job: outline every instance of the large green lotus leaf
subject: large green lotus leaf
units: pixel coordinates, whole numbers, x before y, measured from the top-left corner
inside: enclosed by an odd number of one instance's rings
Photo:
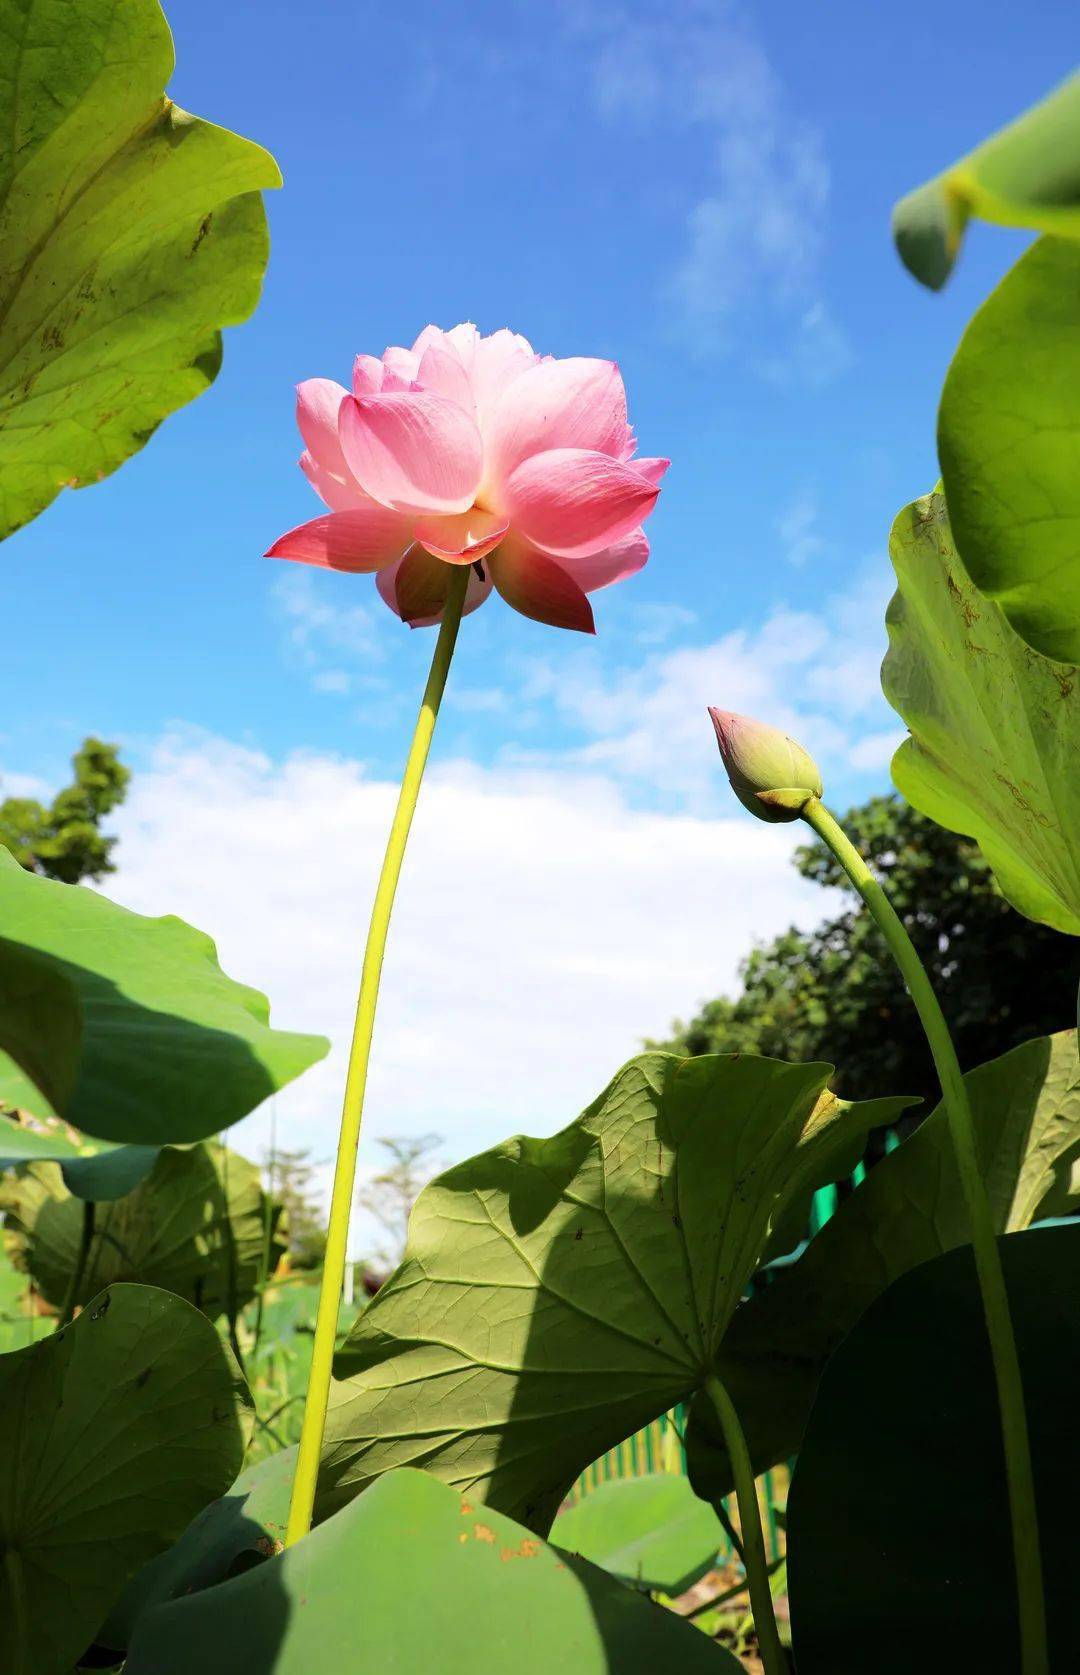
[[[33,1076],[27,1074],[16,1060],[0,1047],[0,1112],[18,1117],[27,1116],[40,1123],[55,1121],[55,1108],[41,1084],[49,1082],[52,1069],[69,1070],[73,1078],[77,1067],[81,1026],[81,1008],[78,1015],[78,1033],[65,1045],[56,1017],[40,1013],[25,1030],[18,1044],[20,1058],[32,1063],[41,1042],[50,1049],[47,1058],[36,1065]],[[8,950],[7,971],[0,987],[0,1028],[9,1040],[17,1026],[5,1004],[6,995],[10,995],[10,977],[17,962],[22,963],[16,950]],[[63,982],[77,1002],[77,995],[73,985]],[[67,1087],[59,1102],[65,1103],[71,1092]]]
[[[560,1668],[581,1675],[652,1675],[659,1670],[722,1675],[742,1666],[698,1630],[581,1560],[557,1552],[506,1517],[459,1495],[423,1472],[404,1470],[391,1473],[296,1545],[235,1579],[147,1613],[136,1629],[124,1675],[286,1675],[348,1670],[351,1675],[412,1675],[430,1669],[451,1675],[547,1675]]]
[[[1023,913],[1064,932],[1080,933],[1080,673],[1036,654],[1013,630],[999,608],[975,589],[956,552],[943,496],[935,493],[902,510],[894,524],[890,549],[899,585],[888,610],[889,649],[881,672],[885,694],[912,734],[893,756],[892,771],[897,788],[918,810],[947,828],[976,838],[1008,900]]]
[[[894,210],[893,229],[900,256],[913,275],[929,287],[939,290],[953,269],[968,220],[973,216],[995,223],[1028,228],[1069,238],[1080,238],[1080,74],[947,170],[900,201]]]
[[[969,1241],[970,1235],[944,1108],[939,1106],[911,1137],[880,1161],[793,1263],[737,1312],[721,1352],[718,1368],[743,1418],[755,1467],[759,1472],[797,1453],[822,1373],[831,1355],[874,1300],[905,1272]],[[1080,1068],[1075,1031],[1023,1044],[965,1076],[974,1119],[981,1168],[998,1232],[1016,1232],[1039,1220],[1066,1215],[1080,1207]],[[687,1429],[688,1464],[696,1490],[710,1500],[732,1489],[731,1465],[710,1404],[700,1396],[694,1400]]]
[[[154,1608],[212,1586],[282,1550],[297,1450],[293,1447],[270,1456],[241,1474],[226,1495],[204,1507],[173,1546],[150,1561],[132,1581],[96,1637],[103,1650],[126,1651],[137,1623]]]
[[[551,1531],[551,1543],[586,1559],[624,1581],[647,1590],[658,1590],[677,1597],[713,1567],[726,1533],[712,1508],[696,1496],[687,1478],[679,1474],[655,1473],[602,1483],[557,1517]]]
[[[98,1637],[103,1647],[125,1649],[136,1621],[154,1606],[213,1585],[275,1551],[282,1542],[287,1519],[296,1446],[278,1450],[252,1463],[261,1447],[276,1448],[271,1430],[257,1431],[248,1452],[248,1467],[226,1495],[202,1512],[173,1548],[150,1563],[131,1583]],[[318,1289],[310,1284],[294,1281],[267,1290],[258,1354],[250,1347],[246,1352],[247,1373],[254,1389],[292,1398],[293,1427],[298,1427],[308,1375]],[[356,1310],[342,1303],[338,1334],[345,1336]],[[250,1326],[256,1309],[253,1304],[246,1315]],[[286,1422],[278,1418],[272,1430],[275,1434]]]
[[[183,112],[162,94],[174,64],[171,36],[157,0],[0,0],[0,391],[0,538],[35,517],[64,488],[102,480],[142,446],[165,417],[211,384],[222,361],[219,327],[244,321],[256,305],[269,248],[260,190],[281,184],[277,165],[261,147]]]
[[[337,1357],[318,1499],[319,1516],[326,1516],[392,1466],[419,1465],[545,1534],[566,1490],[589,1462],[698,1388],[714,1362],[745,1285],[814,1187],[849,1172],[869,1128],[893,1120],[904,1101],[845,1104],[824,1090],[832,1068],[735,1055],[682,1058],[654,1052],[631,1061],[581,1117],[550,1139],[517,1137],[450,1170],[425,1189],[412,1212],[405,1261],[359,1318]]]
[[[19,1040],[3,1040],[4,1048],[36,1080],[36,1061],[45,1056],[63,1068],[52,1080],[73,1090],[56,1105],[57,1113],[86,1134],[117,1142],[152,1144],[195,1141],[226,1128],[327,1053],[324,1038],[271,1030],[266,997],[223,974],[211,939],[176,917],[148,918],[121,907],[89,888],[55,882],[25,871],[5,850],[0,852],[0,1017],[11,971],[20,975],[28,961],[49,965],[73,985],[81,1002],[82,1038],[73,1042],[68,1032],[35,1043],[35,1063],[25,1060]]]
[[[122,1285],[105,1290],[71,1325],[34,1346],[0,1358],[0,1542],[6,1557],[0,1573],[0,1669],[36,1675],[66,1675],[133,1574],[180,1535],[196,1511],[226,1488],[239,1470],[250,1425],[250,1397],[232,1357],[207,1319],[183,1300],[152,1288]]]
[[[915,1670],[979,1671],[979,1675],[1014,1675],[1021,1668],[1009,1518],[996,1392],[972,1252],[960,1249],[908,1274],[878,1300],[838,1351],[825,1373],[794,1476],[787,1512],[793,1644],[799,1675],[912,1675]],[[1000,1242],[1023,1380],[1040,1528],[1052,1671],[1080,1668],[1080,1629],[1075,1608],[1075,1509],[1070,1488],[1080,1470],[1080,1434],[1076,1422],[1076,1393],[1080,1378],[1080,1223],[1005,1237]]]
[[[970,322],[949,370],[939,411],[938,446],[944,486],[956,547],[976,587],[996,601],[1019,634],[1043,655],[1071,663],[1080,662],[1080,244],[1044,237],[1014,267]]]
[[[96,1206],[93,1236],[80,1285],[72,1300],[80,1307],[105,1286],[121,1280],[156,1286],[187,1299],[212,1317],[225,1312],[235,1315],[253,1296],[266,1260],[267,1205],[257,1166],[214,1141],[187,1148],[164,1148],[146,1178],[125,1196]],[[31,1163],[18,1174],[0,1177],[0,1207],[5,1213],[4,1245],[16,1266],[29,1274],[43,1297],[57,1308],[63,1306],[77,1261],[84,1224],[84,1203],[68,1192],[57,1163]],[[270,1261],[274,1265],[284,1246],[274,1241],[272,1230]]]
[[[32,1163],[57,1162],[62,1168],[64,1183],[71,1192],[84,1199],[111,1200],[131,1192],[153,1167],[159,1153],[159,1147],[116,1145],[103,1141],[84,1138],[54,1117],[26,1120],[0,1111],[0,1171]]]
[[[46,1117],[69,1102],[74,1089],[82,1031],[82,1009],[79,993],[71,977],[45,954],[30,946],[12,950],[6,960],[0,953],[0,1106],[29,1109]],[[6,848],[2,852],[5,864],[13,860]]]

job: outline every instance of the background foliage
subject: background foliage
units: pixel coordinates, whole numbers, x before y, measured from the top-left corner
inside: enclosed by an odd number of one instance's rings
[[[131,772],[120,760],[118,746],[89,735],[72,759],[73,782],[59,791],[48,806],[34,798],[9,797],[0,802],[0,841],[25,869],[65,883],[96,881],[116,870],[112,857],[117,838],[102,833],[101,822],[125,800]]]
[[[964,1066],[978,1065],[1035,1036],[1051,1034],[1073,1022],[1073,1000],[1080,977],[1080,942],[1021,917],[1006,903],[977,844],[923,817],[894,794],[876,797],[845,815],[845,828],[879,876],[929,972]],[[833,1088],[847,1098],[868,1098],[892,1090],[935,1099],[938,1085],[925,1038],[894,963],[882,957],[881,937],[824,845],[817,840],[796,850],[795,865],[803,876],[825,887],[845,889],[852,904],[810,932],[793,929],[754,950],[743,965],[741,994],[709,1000],[688,1022],[675,1025],[667,1047],[690,1054],[743,1051],[801,1061],[825,1060],[838,1066]]]

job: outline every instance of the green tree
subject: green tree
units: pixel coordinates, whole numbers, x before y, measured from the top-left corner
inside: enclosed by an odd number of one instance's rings
[[[116,870],[111,857],[117,839],[103,834],[100,823],[124,800],[131,773],[119,760],[118,747],[90,735],[73,758],[74,782],[60,790],[48,807],[35,799],[12,797],[0,802],[0,841],[25,869],[69,884],[86,879],[97,880]]]
[[[976,844],[925,819],[895,795],[877,797],[845,816],[845,828],[878,875],[928,969],[965,1067],[973,1067],[1036,1035],[1067,1027],[1075,1020],[1075,996],[1080,975],[1080,942],[1025,919],[1005,903]],[[687,1023],[675,1023],[668,1047],[692,1054],[741,1050],[796,1060],[825,1060],[838,1066],[834,1087],[847,1098],[860,1099],[899,1092],[937,1098],[936,1076],[916,1015],[870,917],[861,909],[835,860],[818,840],[797,850],[793,861],[803,876],[826,887],[845,889],[853,905],[806,934],[794,928],[752,951],[741,967],[742,992],[710,1001]]]
[[[312,1269],[320,1267],[324,1257],[326,1241],[325,1217],[316,1183],[316,1168],[307,1149],[274,1151],[264,1161],[267,1177],[267,1192],[283,1206],[281,1230],[287,1240],[290,1259],[296,1269]]]
[[[404,1257],[409,1215],[416,1198],[435,1172],[432,1156],[443,1144],[442,1136],[432,1133],[412,1137],[379,1139],[379,1143],[388,1155],[384,1168],[358,1190],[355,1202],[373,1216],[387,1236],[388,1244],[374,1252],[375,1259],[388,1269],[395,1268]]]

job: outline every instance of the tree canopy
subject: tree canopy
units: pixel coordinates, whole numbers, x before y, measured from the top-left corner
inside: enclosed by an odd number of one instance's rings
[[[118,747],[89,735],[72,759],[73,782],[59,791],[48,806],[34,798],[10,797],[0,802],[0,844],[7,848],[25,869],[65,883],[99,879],[116,869],[111,857],[116,839],[101,832],[101,821],[125,799],[131,771],[119,761]]]
[[[844,827],[877,874],[927,966],[965,1068],[976,1066],[1031,1038],[1072,1024],[1080,967],[1080,942],[1021,917],[1003,899],[976,844],[924,818],[895,795],[878,796],[846,814]],[[845,889],[852,905],[807,933],[793,928],[753,950],[741,967],[741,993],[708,1001],[688,1022],[676,1022],[666,1047],[694,1055],[741,1050],[799,1061],[826,1060],[838,1066],[833,1087],[847,1099],[863,1099],[887,1093],[916,1093],[931,1101],[938,1095],[934,1069],[915,1011],[871,918],[860,908],[836,861],[818,840],[797,849],[793,862],[804,877],[827,887]]]

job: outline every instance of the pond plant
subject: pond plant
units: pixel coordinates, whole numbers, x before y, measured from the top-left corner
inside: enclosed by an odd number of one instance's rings
[[[988,1675],[1046,1675],[1077,1667],[1069,1482],[1080,1460],[1073,1409],[1080,1345],[1080,1066],[1074,1029],[1024,1042],[984,1065],[959,1064],[931,986],[873,872],[826,807],[817,765],[763,719],[711,711],[724,764],[739,802],[765,821],[803,819],[831,849],[872,917],[927,1032],[942,1099],[807,1238],[814,1191],[850,1176],[874,1132],[913,1106],[902,1088],[852,1102],[831,1091],[834,1066],[741,1054],[638,1054],[557,1134],[514,1137],[441,1173],[418,1196],[402,1261],[369,1303],[343,1303],[346,1240],[379,980],[403,855],[461,622],[493,593],[539,624],[594,633],[593,593],[640,571],[666,460],[638,454],[618,368],[604,360],[542,356],[517,334],[461,325],[355,361],[350,389],[319,377],[298,386],[301,468],[327,510],[272,543],[271,556],[371,576],[386,604],[435,643],[372,912],[347,1075],[325,1260],[316,1288],[274,1275],[289,1234],[272,1192],[220,1136],[326,1053],[325,1040],[271,1029],[266,998],[223,973],[210,939],[176,918],[149,919],[0,857],[0,1670],[25,1675],[109,1669],[131,1675],[382,1675],[433,1667],[452,1675],[734,1670],[742,1665],[708,1630],[728,1587],[687,1617],[661,1600],[706,1573],[722,1537],[736,1542],[766,1675],[976,1668]],[[945,285],[972,216],[1038,235],[968,325],[944,383],[937,431],[941,481],[895,518],[883,690],[908,730],[891,768],[897,788],[923,816],[975,840],[1016,912],[1073,937],[1080,931],[1080,84],[1076,79],[897,206],[895,241],[917,280]],[[213,381],[225,327],[255,307],[268,247],[260,192],[279,180],[265,151],[179,110],[162,94],[173,60],[157,0],[0,0],[0,34],[16,68],[1,89],[0,523],[5,534],[121,464],[169,413]],[[679,1407],[686,1473],[566,1508],[570,1486],[606,1450]],[[754,1479],[792,1461],[785,1565],[766,1556]],[[790,1645],[773,1615],[780,1586],[790,1598]]]

